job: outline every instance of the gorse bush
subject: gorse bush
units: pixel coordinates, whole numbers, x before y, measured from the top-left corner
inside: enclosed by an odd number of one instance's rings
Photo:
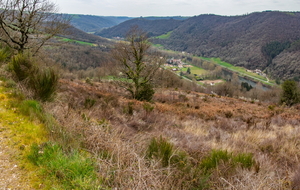
[[[200,166],[201,170],[202,168],[205,173],[206,173],[212,169],[216,168],[218,164],[222,161],[224,162],[228,162],[232,155],[226,151],[220,150],[212,150],[212,151],[209,156],[202,160]]]
[[[297,81],[287,80],[283,82],[282,87],[282,92],[280,100],[281,103],[285,103],[286,105],[291,106],[300,102],[300,91],[297,85]]]
[[[208,173],[210,172],[218,166],[221,162],[226,165],[231,166],[229,167],[234,168],[238,166],[249,169],[255,164],[252,154],[244,153],[240,153],[236,155],[233,155],[233,154],[223,150],[212,150],[209,156],[208,156],[202,160],[200,164],[200,168],[205,172],[203,173]]]
[[[94,99],[86,98],[84,103],[84,107],[86,108],[90,108],[94,106],[96,102],[96,100]]]
[[[160,159],[161,161],[162,166],[165,167],[169,165],[171,156],[174,154],[173,145],[170,143],[165,139],[161,137],[157,139],[153,137],[148,147],[147,153],[147,157],[149,158],[153,158]]]
[[[32,68],[33,70],[34,65],[32,61],[29,56],[29,55],[22,54],[18,54],[14,56],[13,56],[9,64],[10,69],[12,70],[15,75],[17,79],[17,81],[22,81],[29,77],[32,73]]]
[[[52,100],[58,85],[58,78],[59,80],[58,74],[54,69],[45,67],[37,67],[33,60],[30,56],[29,54],[18,54],[14,56],[13,56],[9,65],[10,69],[12,70],[15,75],[18,82],[24,81],[25,86],[29,88],[33,93],[34,98],[35,98],[42,101],[48,101]]]
[[[153,111],[154,110],[154,106],[146,102],[143,104],[143,107],[147,114],[148,113],[149,113]]]
[[[144,84],[139,87],[141,88],[136,95],[135,99],[142,101],[151,101],[155,92],[152,85],[150,84]]]
[[[2,47],[0,50],[0,62],[4,62],[6,61],[11,57],[12,53],[11,49],[9,47],[5,46],[6,47]]]
[[[38,69],[37,67],[34,72],[33,71],[31,77],[30,75],[29,85],[32,89],[34,93],[35,98],[40,100],[43,101],[47,101],[52,100],[58,85],[58,80],[59,78],[57,73],[54,69],[50,68]]]
[[[174,149],[173,145],[170,143],[165,139],[161,137],[157,138],[152,138],[147,150],[147,157],[150,158],[160,160],[163,167],[168,167],[166,166],[172,165],[177,166],[183,168],[187,163],[187,155],[186,153],[181,151],[175,150]]]

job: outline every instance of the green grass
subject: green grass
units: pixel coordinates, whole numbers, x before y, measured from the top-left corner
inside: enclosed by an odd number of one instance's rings
[[[160,36],[158,36],[155,38],[162,39],[169,39],[171,35],[172,31],[169,32]]]
[[[199,67],[197,67],[193,65],[190,65],[193,67],[189,67],[192,74],[203,75],[201,74],[206,74],[207,72],[207,71]],[[188,68],[182,68],[182,71],[185,72],[186,72]]]
[[[72,43],[76,43],[82,45],[93,46],[97,46],[97,44],[87,42],[75,40],[67,38],[59,38],[60,41]]]
[[[297,15],[294,13],[296,12],[286,12],[286,14],[293,16]]]
[[[34,102],[29,102],[22,104],[17,98],[13,97],[11,90],[0,86],[0,119],[1,117],[0,125],[3,131],[5,130],[8,145],[14,153],[16,161],[20,166],[26,170],[27,175],[22,177],[31,182],[29,183],[33,186],[41,184],[44,181],[36,175],[37,168],[31,164],[27,161],[26,156],[28,154],[30,145],[34,143],[41,144],[48,140],[48,132],[43,124],[38,122],[34,122],[30,117],[28,112],[31,110],[37,113],[39,112],[39,105]],[[19,107],[14,107],[18,105]]]
[[[256,164],[252,154],[248,153],[239,153],[235,155],[234,155],[226,150],[212,150],[210,154],[205,158],[202,161],[201,159],[200,168],[203,169],[204,173],[207,173],[216,168],[221,163],[227,165],[232,168],[235,168],[239,166],[246,169],[249,169]]]
[[[29,181],[31,186],[36,189],[44,188],[45,189],[101,189],[95,166],[89,154],[77,147],[73,146],[66,146],[60,142],[63,138],[68,139],[62,127],[58,126],[55,122],[51,120],[51,116],[43,111],[42,105],[38,102],[34,100],[24,100],[24,97],[16,89],[0,86],[0,129],[5,132],[7,139],[7,145],[11,148],[14,153],[16,161],[26,172],[26,176],[22,176],[22,180]],[[80,143],[80,139],[76,138],[76,143]],[[49,141],[50,137],[52,142]]]
[[[46,177],[50,183],[43,184],[48,188],[61,189],[99,189],[100,187],[97,175],[93,161],[77,151],[75,151],[68,153],[64,152],[61,146],[57,145],[58,144],[48,142],[43,144],[41,147],[36,144],[32,144],[28,158],[33,164],[42,168],[40,171],[40,175]]]
[[[153,46],[159,49],[162,49],[164,46],[160,44],[152,44]]]
[[[214,63],[215,64],[219,65],[232,71],[237,72],[240,76],[244,76],[249,77],[253,79],[257,80],[263,83],[270,85],[274,85],[275,84],[271,81],[268,82],[266,78],[262,76],[255,73],[249,72],[248,73],[246,68],[233,66],[232,64],[223,61],[222,62],[220,58],[210,58],[198,57],[204,60],[210,61]]]
[[[246,71],[248,70],[242,67],[236,67],[229,63],[223,61],[222,62],[220,58],[214,58],[198,57],[199,58],[208,61],[210,61],[215,64],[219,65],[232,71],[238,73],[238,75],[242,76],[243,77],[247,77],[251,78],[256,81],[259,81],[265,84],[270,85],[275,85],[275,81],[271,80],[268,82],[266,78],[262,76],[255,73],[249,72]],[[158,47],[162,52],[171,53],[176,53],[180,54],[182,53],[171,50],[163,49],[163,46],[159,44],[155,44],[154,47]],[[185,71],[187,70],[182,70]],[[196,57],[198,56],[194,56]],[[195,74],[197,74],[196,72]]]

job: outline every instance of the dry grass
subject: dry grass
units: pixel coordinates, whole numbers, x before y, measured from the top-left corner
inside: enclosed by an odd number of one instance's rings
[[[71,82],[63,79],[60,89],[59,97],[55,102],[48,104],[47,108],[64,127],[71,133],[77,134],[81,139],[81,145],[91,153],[97,161],[99,176],[107,187],[126,189],[181,189],[200,188],[200,184],[207,184],[201,189],[289,189],[293,186],[295,190],[299,185],[299,174],[298,165],[300,138],[299,127],[300,117],[297,109],[281,107],[268,108],[269,105],[262,103],[251,103],[241,100],[198,93],[162,89],[157,91],[154,102],[149,106],[153,106],[153,110],[145,108],[145,103],[133,100],[126,99],[126,92],[112,84],[100,83],[87,84],[79,81]],[[252,153],[256,163],[251,169],[240,168],[232,169],[230,173],[226,172],[229,166],[220,164],[211,174],[207,182],[205,183],[195,176],[203,176],[202,172],[195,169],[203,158],[207,156],[212,149],[220,150],[226,150],[235,154],[242,153]],[[185,169],[181,169],[174,165],[162,167],[159,161],[146,158],[146,151],[151,139],[160,136],[165,137],[178,150],[185,152],[188,156]],[[96,100],[94,104],[87,108],[85,104],[86,99]],[[188,166],[192,167],[187,171]]]

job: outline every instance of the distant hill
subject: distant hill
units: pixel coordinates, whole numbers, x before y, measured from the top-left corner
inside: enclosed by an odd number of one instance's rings
[[[86,15],[82,15],[76,14],[78,15],[68,15],[72,17],[71,23],[73,26],[83,31],[88,32],[94,32],[102,30],[104,28],[106,28],[114,26],[119,24],[127,20],[132,19],[131,17],[122,17],[104,16],[100,16]]]
[[[247,15],[237,16],[199,15],[183,20],[166,20],[163,22],[159,20],[135,19],[127,21],[97,34],[105,37],[120,36],[124,35],[131,25],[136,24],[151,34],[151,36],[159,36],[168,32],[172,31],[168,37],[164,38],[154,38],[152,43],[162,44],[165,48],[180,51],[185,51],[199,56],[212,57],[219,57],[223,60],[238,66],[242,66],[251,69],[259,69],[264,70],[274,77],[287,78],[300,77],[300,50],[298,40],[300,40],[300,12],[289,12],[267,11],[265,12],[258,12]]]
[[[116,37],[124,37],[128,31],[132,26],[138,26],[142,29],[148,32],[150,36],[158,36],[166,33],[173,30],[182,24],[183,21],[187,19],[186,17],[139,17],[141,18],[137,18],[126,21],[118,25],[95,33],[95,35],[97,35],[109,38]]]
[[[112,44],[112,42],[102,37],[95,35],[87,33],[79,29],[74,27],[75,26],[71,26],[66,32],[66,34],[60,35],[58,36],[68,38],[75,40],[83,41],[86,42],[98,44]]]

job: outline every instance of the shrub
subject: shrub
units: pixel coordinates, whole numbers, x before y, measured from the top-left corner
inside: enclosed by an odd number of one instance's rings
[[[226,118],[231,118],[233,115],[234,114],[230,111],[225,111],[224,113]]]
[[[174,146],[165,139],[160,136],[160,138],[159,139],[153,138],[152,139],[148,147],[147,153],[147,157],[149,158],[153,158],[160,159],[161,161],[162,166],[165,167],[169,165],[170,163],[170,159],[174,152],[173,147]]]
[[[150,113],[152,110],[153,112],[154,106],[152,106],[152,105],[148,103],[144,103],[143,106],[143,107],[146,112],[146,113]]]
[[[288,81],[284,81],[284,83],[282,85],[282,92],[280,101],[281,103],[285,103],[288,106],[292,106],[292,105],[300,102],[300,94],[299,89],[296,82],[291,80],[286,80]]]
[[[94,99],[86,98],[84,104],[85,108],[90,108],[94,106],[96,102],[96,100]]]
[[[86,78],[86,83],[90,85],[93,85],[92,80],[90,78]]]
[[[188,97],[187,99],[186,95],[182,95],[182,94],[178,96],[179,100],[184,102],[188,101]]]
[[[36,69],[30,77],[29,85],[32,89],[34,93],[35,98],[36,98],[42,101],[48,101],[52,100],[58,85],[58,74],[51,68],[47,68],[43,69]]]
[[[240,166],[243,168],[245,168],[250,169],[255,163],[254,158],[253,160],[253,155],[248,153],[240,153],[236,155],[234,155],[231,153],[229,153],[225,150],[212,150],[209,156],[202,160],[200,164],[200,168],[203,169],[204,173],[208,173],[213,169],[214,169],[218,166],[220,162],[223,162],[223,164],[228,165],[232,168],[234,168],[238,166]]]
[[[129,115],[133,115],[134,108],[133,107],[134,103],[132,102],[128,102],[127,106],[125,107],[124,107],[123,111],[124,113]]]
[[[210,170],[216,168],[220,161],[227,162],[228,162],[232,155],[226,151],[220,150],[212,150],[212,151],[209,156],[202,160],[200,164],[200,169],[201,167],[204,171],[204,173],[206,173]]]
[[[239,165],[243,168],[245,168],[250,169],[254,164],[255,166],[255,162],[253,158],[253,155],[249,153],[240,153],[238,154],[232,158],[233,160],[234,165]]]
[[[28,55],[22,54],[18,54],[14,56],[13,56],[9,64],[10,69],[13,71],[18,81],[22,81],[29,77],[31,74],[33,68],[33,64]]]
[[[7,47],[5,47],[1,49],[0,50],[0,62],[3,62],[7,61],[8,57],[9,59],[12,53],[10,48],[6,46]]]
[[[268,108],[269,110],[274,111],[276,106],[277,105],[269,105]]]
[[[142,101],[151,101],[155,92],[152,85],[150,84],[144,84],[143,86],[142,84],[140,91],[138,91],[137,95],[136,93],[136,97],[135,99]]]

